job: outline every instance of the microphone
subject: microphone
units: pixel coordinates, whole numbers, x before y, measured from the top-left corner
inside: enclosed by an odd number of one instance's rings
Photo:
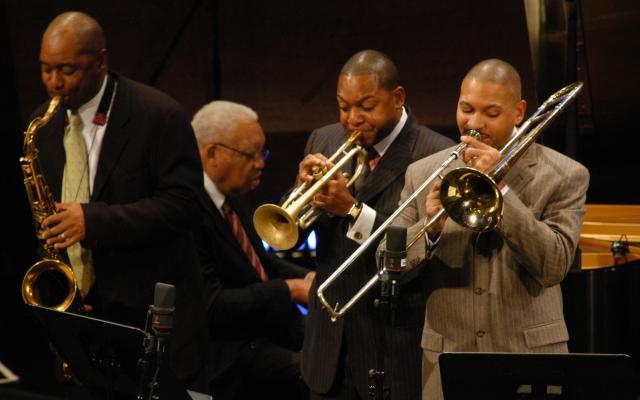
[[[175,299],[175,286],[173,285],[158,282],[155,284],[154,299],[154,304],[149,307],[152,315],[151,327],[156,337],[165,337],[169,335],[173,327],[173,314],[175,309],[174,305]]]
[[[137,395],[136,400],[144,400],[154,398],[159,386],[158,377],[158,372],[161,366],[165,349],[165,339],[171,332],[173,325],[173,318],[175,295],[175,288],[173,285],[157,282],[154,289],[154,304],[150,305],[147,314],[147,319],[151,314],[151,329],[154,334],[148,333],[148,319],[145,323],[144,355],[139,361],[140,371],[140,375]]]
[[[406,268],[406,257],[407,253],[406,248],[406,227],[403,227],[391,225],[386,229],[387,241],[386,249],[384,252],[384,260],[383,265],[389,272],[400,272]]]

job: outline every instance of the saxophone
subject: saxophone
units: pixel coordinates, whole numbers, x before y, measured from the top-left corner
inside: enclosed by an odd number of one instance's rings
[[[73,305],[79,309],[81,305],[80,293],[71,267],[62,261],[61,253],[51,245],[40,239],[42,234],[42,223],[45,218],[56,213],[55,202],[41,169],[38,156],[38,150],[35,145],[35,133],[50,121],[60,107],[61,98],[57,96],[51,99],[45,114],[32,120],[24,134],[23,155],[20,160],[24,178],[24,183],[32,212],[34,226],[37,236],[41,242],[45,255],[42,259],[29,268],[23,279],[22,286],[22,296],[25,303],[54,309],[58,311],[65,311]]]

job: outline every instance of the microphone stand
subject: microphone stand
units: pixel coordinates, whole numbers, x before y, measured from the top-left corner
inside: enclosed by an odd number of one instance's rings
[[[389,277],[388,271],[385,270],[379,277],[380,285],[380,293],[379,298],[375,299],[374,305],[379,311],[379,315],[378,334],[376,350],[376,367],[369,370],[369,376],[372,381],[369,391],[369,399],[374,400],[382,400],[384,395],[384,381],[385,375],[384,366],[386,338],[386,326],[390,316],[390,304],[391,306],[390,296]],[[385,257],[383,252],[378,254],[378,265],[383,265]]]
[[[399,291],[399,287],[397,283],[399,272],[386,269],[380,275],[380,298],[375,300],[374,304],[379,310],[379,325],[377,347],[377,358],[376,369],[369,370],[369,376],[373,379],[373,384],[369,389],[369,398],[376,400],[383,400],[384,396],[384,379],[386,373],[384,369],[385,350],[388,336],[388,342],[391,348],[389,359],[392,360],[393,351],[393,329],[395,325],[395,317],[397,306],[397,298]],[[380,254],[379,259],[382,263],[385,258],[384,254]],[[386,327],[389,326],[389,335],[386,334]]]
[[[151,313],[150,308],[147,313],[147,318],[145,324],[145,337],[143,341],[144,352],[143,357],[139,360],[140,370],[140,378],[138,386],[138,393],[135,400],[144,400],[150,397],[150,369],[154,359],[154,353],[156,348],[154,336],[148,331],[148,323]]]
[[[159,376],[164,359],[165,351],[165,345],[164,338],[169,334],[165,332],[156,332],[156,348],[155,352],[156,356],[156,366],[154,374],[152,379],[150,383],[150,392],[149,399],[159,399],[160,397],[159,392],[160,380]]]
[[[169,334],[170,330],[156,329],[155,327],[150,330],[154,333],[150,333],[145,329],[146,336],[143,343],[145,351],[140,363],[141,371],[138,392],[136,400],[156,400],[160,399],[159,389],[160,387],[160,379],[159,377],[164,358],[165,350],[165,339]],[[160,315],[169,314],[174,309],[167,311],[161,308],[151,305],[147,318],[151,315],[156,318]],[[145,322],[145,327],[149,324]],[[153,374],[150,373],[153,369]]]
[[[388,337],[389,349],[389,360],[393,360],[393,332],[395,325],[395,321],[399,288],[398,279],[405,269],[406,245],[406,228],[394,226],[390,226],[387,231],[387,250],[379,252],[377,265],[380,266],[382,272],[378,273],[380,284],[380,297],[373,303],[379,310],[379,327],[378,332],[376,369],[369,370],[369,375],[373,382],[369,389],[369,398],[373,400],[384,400],[384,387],[385,373],[384,366],[386,353],[385,349]],[[392,376],[392,368],[393,362],[388,367],[388,376]]]

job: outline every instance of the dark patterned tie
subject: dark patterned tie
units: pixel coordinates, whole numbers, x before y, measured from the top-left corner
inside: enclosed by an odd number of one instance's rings
[[[367,150],[366,158],[365,156],[366,165],[360,177],[356,180],[354,188],[356,193],[359,193],[363,185],[365,180],[370,173],[374,170],[378,163],[381,158],[379,154],[373,147]]]
[[[225,201],[222,207],[223,212],[231,228],[234,235],[253,266],[262,280],[265,281],[269,279],[267,274],[258,256],[249,239],[237,213],[232,209],[226,201]]]
[[[370,173],[371,172],[375,169],[381,157],[379,153],[373,148],[372,148],[368,150],[367,157],[367,162]]]

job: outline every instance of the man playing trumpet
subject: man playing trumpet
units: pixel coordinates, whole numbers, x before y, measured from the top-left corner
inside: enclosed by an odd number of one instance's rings
[[[351,187],[347,187],[345,178],[339,173],[314,196],[311,205],[325,212],[317,220],[314,227],[318,236],[316,277],[312,286],[302,359],[302,371],[312,398],[365,399],[371,382],[368,371],[376,366],[378,319],[378,311],[374,308],[375,290],[370,291],[345,317],[332,322],[315,295],[318,287],[397,206],[406,168],[412,162],[454,144],[451,140],[419,124],[405,104],[405,90],[400,84],[397,69],[391,60],[378,51],[364,50],[351,57],[343,67],[338,77],[337,100],[340,113],[340,122],[316,130],[311,134],[305,149],[306,156],[299,166],[299,181],[311,181],[313,166],[326,167],[327,156],[333,154],[354,130],[361,131],[359,142],[368,152],[366,171]],[[403,287],[398,302],[397,323],[393,328],[393,343],[383,343],[392,359],[385,360],[385,390],[390,390],[395,398],[418,398],[420,391],[420,355],[419,344],[424,305],[421,283],[416,281],[410,286]],[[376,271],[374,248],[355,262],[347,276],[328,292],[331,299],[348,300]]]

